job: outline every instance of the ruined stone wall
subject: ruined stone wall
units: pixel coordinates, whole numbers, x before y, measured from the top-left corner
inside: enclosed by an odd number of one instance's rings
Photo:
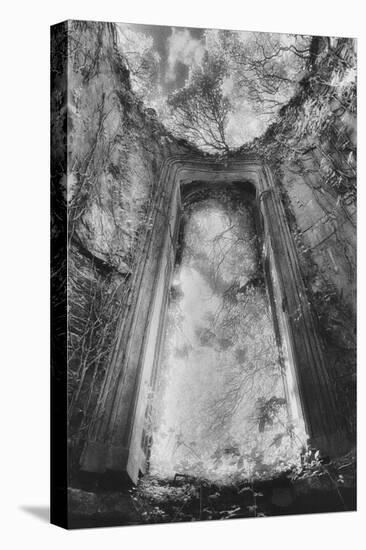
[[[324,346],[329,373],[335,385],[337,396],[351,433],[355,431],[355,390],[356,368],[355,340],[356,306],[356,57],[354,41],[346,39],[315,39],[313,43],[314,57],[308,73],[300,85],[299,92],[280,113],[278,122],[271,127],[264,136],[241,150],[239,154],[253,150],[271,166],[285,207],[289,224],[296,243],[302,271],[308,295]]]
[[[131,275],[135,272],[139,247],[149,221],[162,163],[170,155],[194,152],[194,147],[173,138],[156,118],[155,111],[145,108],[132,92],[129,73],[117,44],[115,26],[106,23],[69,21],[52,29],[51,77],[53,84],[51,101],[52,123],[52,154],[53,238],[63,234],[67,208],[68,332],[68,370],[69,442],[71,446],[71,466],[76,462],[88,430],[90,417],[95,407],[104,377],[106,363],[114,342],[119,318],[128,305]],[[61,238],[59,249],[65,256],[64,243]],[[68,140],[65,144],[66,129]]]

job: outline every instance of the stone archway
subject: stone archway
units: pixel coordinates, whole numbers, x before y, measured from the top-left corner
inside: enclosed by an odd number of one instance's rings
[[[292,381],[294,407],[302,413],[311,444],[325,454],[334,456],[347,450],[347,438],[337,411],[321,345],[311,313],[294,245],[278,190],[275,186],[269,168],[256,159],[214,161],[210,158],[194,157],[172,157],[165,162],[151,207],[149,222],[142,240],[138,267],[133,275],[132,290],[128,306],[120,321],[118,337],[108,365],[106,376],[81,460],[81,470],[97,473],[113,472],[121,476],[125,475],[136,482],[140,473],[145,473],[146,451],[144,428],[149,392],[155,381],[163,336],[168,297],[176,250],[181,213],[181,191],[198,181],[211,185],[238,182],[250,182],[256,190],[256,203],[261,214],[267,282],[271,288],[273,313],[287,348],[289,359],[289,377]]]

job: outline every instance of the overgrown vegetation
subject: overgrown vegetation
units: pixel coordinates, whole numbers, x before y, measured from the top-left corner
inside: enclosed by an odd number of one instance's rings
[[[64,67],[58,57],[63,53],[68,59],[68,97],[61,95],[60,88],[56,88],[52,97],[55,113],[54,152],[60,156],[53,163],[54,188],[59,194],[58,199],[67,210],[68,284],[68,385],[70,464],[73,475],[77,473],[79,456],[92,420],[110,356],[116,337],[122,311],[127,308],[131,279],[136,267],[150,215],[150,206],[155,190],[161,163],[166,155],[186,148],[174,144],[165,128],[145,107],[140,98],[132,92],[131,81],[139,72],[136,59],[127,58],[118,45],[119,35],[115,25],[96,22],[69,21],[61,29],[52,50],[53,79],[62,79]],[[64,134],[65,127],[68,132],[68,144],[56,141]],[[149,64],[145,62],[142,67],[144,75]]]
[[[290,228],[295,241],[308,297],[326,349],[329,373],[337,393],[337,399],[351,434],[355,433],[356,336],[355,317],[355,287],[356,257],[355,244],[345,230],[348,224],[354,232],[355,223],[352,213],[356,203],[356,59],[355,42],[350,39],[329,39],[317,37],[312,40],[311,47],[312,53],[308,63],[308,72],[299,84],[299,92],[279,111],[279,120],[272,125],[262,137],[243,147],[236,154],[255,153],[271,166],[277,185],[280,190]],[[315,249],[307,233],[299,230],[298,217],[311,206],[323,214],[321,224],[328,227],[329,237]],[[304,186],[309,189],[310,206],[297,203],[297,190]],[[330,268],[326,269],[324,257],[329,258]],[[292,185],[297,186],[291,194]],[[337,250],[337,259],[333,256]]]
[[[325,511],[329,505],[327,499],[333,502],[333,508],[342,511],[352,510],[354,506],[355,458],[353,451],[341,459],[334,461],[321,457],[318,451],[309,448],[303,453],[301,462],[298,466],[286,469],[279,477],[274,476],[243,480],[232,485],[215,484],[205,479],[197,479],[187,476],[178,476],[173,480],[165,480],[152,477],[147,477],[140,481],[138,486],[131,491],[132,501],[141,523],[155,523],[177,521],[215,520],[256,517],[262,517],[287,513],[303,513],[307,511],[308,499],[311,503],[309,511]]]
[[[299,91],[279,112],[280,118],[267,131],[262,137],[255,140],[248,146],[241,148],[238,152],[255,151],[262,156],[273,166],[281,167],[283,173],[284,167],[290,166],[295,174],[310,175],[312,170],[322,177],[314,193],[336,193],[340,200],[354,201],[356,197],[356,110],[357,106],[356,85],[356,61],[355,42],[350,39],[325,39],[313,37],[312,46],[315,55],[309,58],[307,65],[307,73],[299,84]]]
[[[296,241],[309,297],[326,346],[333,380],[351,433],[355,431],[355,350],[353,314],[334,282],[320,273],[311,249],[298,229],[294,210],[289,197],[289,174],[310,186],[314,198],[334,225],[336,237],[353,273],[355,265],[341,231],[339,221],[356,201],[356,60],[353,40],[255,35],[244,42],[236,33],[207,33],[207,51],[191,71],[184,87],[159,104],[159,114],[179,141],[158,121],[153,110],[145,108],[142,99],[154,103],[158,86],[158,57],[151,41],[128,35],[121,37],[113,24],[74,22],[68,27],[71,94],[67,124],[70,137],[68,167],[60,156],[54,159],[53,177],[59,192],[56,201],[68,200],[69,211],[68,368],[70,417],[71,468],[77,471],[79,455],[88,430],[115,338],[119,318],[128,301],[130,285],[162,160],[171,153],[198,151],[180,138],[189,139],[204,150],[219,152],[221,157],[254,153],[270,164],[283,197],[292,233]],[[249,459],[256,474],[248,480],[239,475],[231,485],[219,485],[201,475],[192,479],[183,466],[175,482],[147,476],[133,492],[133,501],[142,522],[183,521],[271,515],[273,508],[265,488],[270,469],[264,467],[260,448]],[[349,507],[341,490],[354,482],[354,456],[341,463],[327,463],[313,450],[307,450],[297,465],[284,461],[279,468],[290,485],[300,480],[319,479],[320,486],[334,493],[341,509]],[[255,401],[252,425],[256,436],[271,433],[271,450],[277,451],[285,439],[293,437],[291,422],[284,421],[284,398],[274,391]],[[211,410],[212,422],[231,418],[246,394],[242,367],[248,360],[248,348],[236,345],[235,358],[238,368],[226,386],[226,392]],[[234,320],[238,300],[246,300],[249,312],[252,296],[264,292],[262,277],[250,285],[247,280],[226,285],[220,321]],[[219,334],[218,319],[211,319],[211,326],[198,334],[203,345],[224,347],[238,334]],[[217,447],[215,458],[245,471],[235,441]],[[66,124],[66,108],[60,93],[54,95],[55,123],[62,129]],[[263,116],[261,125],[238,134],[233,121],[242,126],[250,113]],[[55,80],[63,72],[56,46],[52,51]],[[238,149],[237,145],[262,132],[270,122],[274,122],[263,135]],[[218,272],[210,278],[214,289],[223,284],[222,276]],[[197,261],[206,268],[209,258],[201,256]],[[54,151],[64,149],[64,144],[56,140]],[[60,36],[59,47],[65,47],[65,37]],[[181,347],[177,353],[187,354],[187,348]]]
[[[115,275],[111,267],[93,258],[85,258],[84,254],[73,247],[69,256],[68,299],[68,417],[70,448],[70,464],[72,472],[76,471],[80,454],[87,437],[90,423],[106,371],[107,362],[117,336],[117,329],[121,313],[125,307],[129,291],[128,281]]]

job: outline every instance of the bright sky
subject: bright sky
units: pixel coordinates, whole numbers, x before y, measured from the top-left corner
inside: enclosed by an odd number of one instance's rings
[[[159,102],[167,97],[170,93],[183,87],[191,69],[195,64],[199,64],[206,49],[206,39],[204,34],[207,29],[126,24],[118,24],[122,33],[127,31],[141,33],[153,40],[154,47],[160,57],[159,69],[160,73],[158,96],[151,105],[159,111]],[[251,140],[264,132],[268,121],[265,117],[259,118],[253,114],[247,102],[241,101],[240,105],[236,105],[235,112],[230,115],[227,130],[228,141],[232,147],[238,147],[247,141]],[[227,80],[224,84],[226,91],[230,94],[231,81]],[[249,36],[249,32],[241,31],[243,42]],[[211,40],[215,38],[215,31],[212,31]]]
[[[189,68],[195,60],[198,61],[204,50],[203,36],[205,29],[187,28],[162,26],[126,24],[119,24],[120,28],[122,29],[127,27],[133,31],[140,32],[153,39],[154,46],[161,58],[160,69],[160,84],[165,94],[169,93],[184,86],[185,81],[188,75]]]

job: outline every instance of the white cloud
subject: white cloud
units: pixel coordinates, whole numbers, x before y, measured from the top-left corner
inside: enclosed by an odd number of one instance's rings
[[[234,87],[234,81],[232,77],[231,76],[223,79],[222,85],[221,87],[223,95],[227,97],[228,95],[229,97],[232,92]]]
[[[187,29],[177,29],[173,28],[171,36],[168,39],[168,63],[167,80],[174,80],[176,77],[176,66],[179,61],[189,67],[195,64],[199,64],[201,61],[204,54],[205,48],[201,41],[192,37],[190,31]]]
[[[226,129],[227,138],[230,146],[235,147],[239,147],[244,143],[248,142],[261,135],[265,130],[269,124],[270,118],[268,115],[259,117],[253,110],[249,102],[242,100],[237,103],[233,112],[228,115],[228,123]]]

